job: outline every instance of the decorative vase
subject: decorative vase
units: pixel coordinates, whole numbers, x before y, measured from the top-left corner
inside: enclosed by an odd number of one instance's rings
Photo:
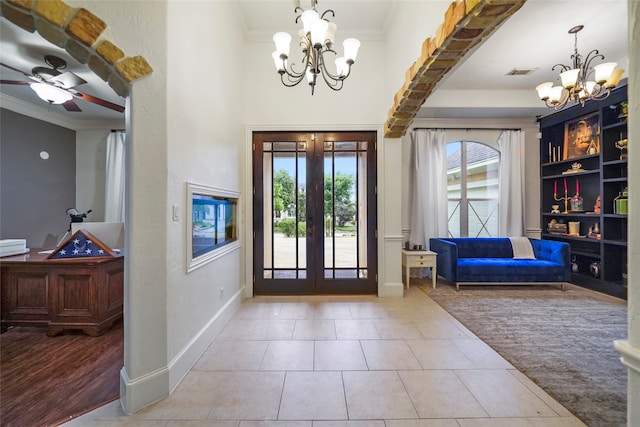
[[[579,236],[580,232],[580,222],[578,221],[570,221],[568,224],[568,234],[570,235]]]
[[[571,268],[572,272],[576,273],[579,272],[579,267],[576,260],[575,255],[573,258],[572,256]]]
[[[577,211],[578,212],[583,211],[583,198],[578,194],[577,194],[570,199],[571,206],[571,210],[573,211]]]

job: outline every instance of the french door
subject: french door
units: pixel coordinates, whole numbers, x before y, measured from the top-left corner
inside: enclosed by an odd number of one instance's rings
[[[253,136],[253,172],[254,290],[255,294],[374,294],[377,290],[376,153],[375,132],[255,132]]]

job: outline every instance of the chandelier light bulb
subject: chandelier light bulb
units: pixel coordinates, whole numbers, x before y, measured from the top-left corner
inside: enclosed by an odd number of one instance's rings
[[[284,60],[280,57],[280,53],[278,51],[274,51],[272,54],[272,58],[273,58],[276,69],[279,72],[284,72],[286,65]]]
[[[557,104],[561,101],[564,88],[561,86],[554,86],[550,88],[549,97],[549,101],[553,104]]]
[[[335,35],[337,30],[337,26],[334,22],[329,22],[326,34],[326,39],[325,43],[329,46],[335,43]]]
[[[361,44],[360,41],[354,38],[348,38],[343,41],[344,52],[344,56],[348,62],[350,60],[355,62],[358,52],[359,48]]]
[[[278,55],[284,55],[288,58],[290,50],[291,35],[285,32],[278,32],[273,35],[273,40],[275,44]]]
[[[300,18],[303,24],[303,27],[305,34],[310,32],[314,23],[320,19],[318,14],[314,9],[310,9],[303,12]]]
[[[537,86],[536,89],[541,100],[545,100],[549,99],[550,92],[553,85],[553,83],[551,82],[546,82]]]
[[[314,22],[311,28],[311,37],[312,43],[314,47],[321,47],[325,42],[328,29],[328,22],[324,20],[320,19]]]
[[[610,78],[616,67],[617,63],[612,62],[610,63],[604,63],[594,66],[595,75],[595,79],[597,83],[601,84],[605,82]]]
[[[567,89],[571,89],[577,85],[580,73],[580,69],[572,69],[567,71],[560,73],[561,82],[563,87]]]
[[[612,88],[616,86],[619,82],[624,72],[624,69],[622,69],[616,68],[613,72],[609,79],[605,82],[604,86],[607,88]]]
[[[335,62],[338,76],[342,77],[346,77],[348,75],[349,71],[349,66],[345,57],[339,57],[335,59]]]

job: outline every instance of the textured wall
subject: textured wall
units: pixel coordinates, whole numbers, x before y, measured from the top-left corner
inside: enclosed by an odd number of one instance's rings
[[[28,248],[53,248],[63,236],[68,228],[69,220],[66,210],[75,206],[76,177],[75,154],[75,132],[71,130],[2,109],[0,117],[0,195],[0,235],[1,239],[12,238],[26,238]],[[39,156],[41,151],[46,151],[50,157],[45,160]]]

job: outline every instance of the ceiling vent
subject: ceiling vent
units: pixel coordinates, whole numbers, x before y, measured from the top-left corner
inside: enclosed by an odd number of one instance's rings
[[[528,75],[532,73],[539,68],[514,68],[514,69],[510,71],[505,75],[510,76],[521,76]]]

